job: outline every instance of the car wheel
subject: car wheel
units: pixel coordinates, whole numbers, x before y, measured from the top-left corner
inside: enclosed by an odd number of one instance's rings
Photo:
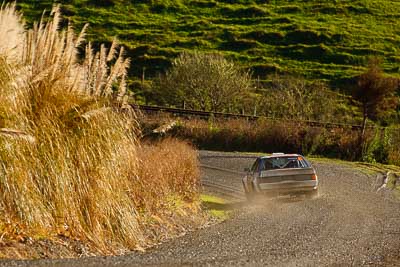
[[[246,199],[250,202],[254,201],[256,197],[256,194],[254,189],[252,185],[251,184],[251,188],[252,189],[248,188],[250,190],[246,190],[246,188],[243,182],[243,185],[245,193]]]

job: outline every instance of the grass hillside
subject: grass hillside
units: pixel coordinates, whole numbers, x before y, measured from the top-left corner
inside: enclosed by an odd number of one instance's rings
[[[314,1],[230,0],[209,1],[199,0],[141,0],[133,1],[111,0],[100,1],[86,0],[62,1],[63,12],[79,28],[85,23],[90,23],[89,39],[101,42],[110,42],[115,35],[128,50],[128,55],[134,63],[130,70],[131,78],[139,78],[144,70],[147,77],[151,77],[169,67],[171,60],[184,50],[220,51],[243,66],[251,68],[255,77],[264,80],[268,74],[274,73],[287,74],[297,74],[310,79],[319,79],[327,81],[334,86],[343,86],[350,79],[362,71],[368,56],[374,55],[384,58],[384,72],[400,76],[400,1],[379,0],[375,1],[359,0]],[[50,9],[52,1],[21,0],[18,3],[29,21],[39,18],[44,7]]]

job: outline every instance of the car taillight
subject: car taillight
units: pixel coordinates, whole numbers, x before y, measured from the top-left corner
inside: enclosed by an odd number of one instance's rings
[[[314,173],[311,177],[312,180],[317,180],[317,175],[315,174]]]

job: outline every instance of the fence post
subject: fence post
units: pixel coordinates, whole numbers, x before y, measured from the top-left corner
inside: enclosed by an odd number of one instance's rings
[[[143,67],[142,70],[141,81],[142,89],[144,87],[145,77],[145,75],[146,67]]]

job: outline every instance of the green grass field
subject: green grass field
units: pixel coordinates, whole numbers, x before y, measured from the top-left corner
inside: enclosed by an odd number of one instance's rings
[[[62,1],[64,14],[78,27],[82,27],[85,22],[90,24],[89,39],[99,42],[110,42],[115,35],[128,50],[128,56],[132,58],[131,80],[138,79],[144,70],[148,79],[169,68],[172,59],[184,50],[219,51],[229,58],[238,62],[245,68],[250,68],[257,79],[268,80],[267,76],[274,73],[299,75],[311,79],[318,79],[326,81],[334,87],[341,87],[345,90],[348,82],[357,74],[361,72],[369,56],[379,56],[383,58],[385,72],[400,77],[400,1],[379,0],[375,1],[361,0],[308,1],[226,0],[212,1],[198,0],[141,0],[133,1],[111,0],[99,1],[87,0]],[[51,9],[52,1],[21,0],[17,2],[29,21],[40,18],[42,8]]]

